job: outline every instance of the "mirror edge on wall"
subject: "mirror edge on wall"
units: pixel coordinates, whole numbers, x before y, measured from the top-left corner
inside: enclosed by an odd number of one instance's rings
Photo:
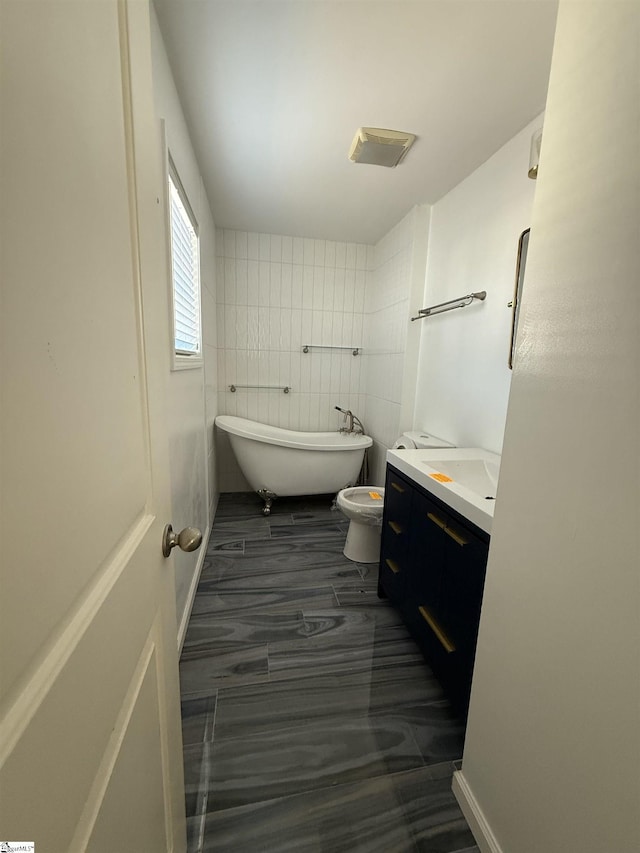
[[[511,331],[508,364],[509,369],[513,369],[513,364],[519,314],[519,308],[522,292],[526,263],[530,228],[523,231],[520,235],[518,243],[517,258],[514,291],[514,295],[512,300],[508,305],[512,310]]]

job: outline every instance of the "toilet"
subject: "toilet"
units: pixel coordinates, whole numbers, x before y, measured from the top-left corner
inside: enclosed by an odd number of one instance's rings
[[[358,486],[344,489],[338,493],[336,501],[338,508],[351,520],[343,552],[349,560],[365,563],[377,563],[379,559],[384,499],[384,489],[371,486]],[[423,431],[409,431],[402,434],[393,445],[394,450],[409,449],[440,448],[454,447],[451,443]]]
[[[371,486],[361,486],[343,489],[337,495],[337,507],[350,519],[350,523],[343,552],[346,557],[352,561],[366,563],[377,563],[379,559],[381,532],[384,501],[384,489]]]

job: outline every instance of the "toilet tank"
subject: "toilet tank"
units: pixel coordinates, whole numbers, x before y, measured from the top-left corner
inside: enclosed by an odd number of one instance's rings
[[[455,447],[452,443],[431,434],[425,431],[408,431],[399,436],[392,449],[413,449],[436,448],[442,448]]]

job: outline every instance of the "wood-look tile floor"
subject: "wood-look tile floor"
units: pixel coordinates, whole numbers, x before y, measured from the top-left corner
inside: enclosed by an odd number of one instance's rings
[[[392,606],[376,597],[377,565],[352,563],[342,555],[348,523],[327,496],[276,500],[270,517],[261,516],[258,496],[243,493],[221,495],[180,663],[189,852],[290,853],[394,853],[479,853],[450,787],[454,764],[462,755],[463,725],[453,714],[440,687]]]

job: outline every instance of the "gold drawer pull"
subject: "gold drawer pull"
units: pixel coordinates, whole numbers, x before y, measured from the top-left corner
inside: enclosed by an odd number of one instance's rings
[[[455,646],[448,638],[433,616],[431,614],[425,606],[419,606],[419,611],[422,617],[427,623],[447,653],[455,652]]]
[[[398,535],[402,533],[403,532],[403,528],[395,522],[391,521],[388,521],[388,525],[390,526],[394,533]]]
[[[446,529],[446,522],[433,513],[430,512],[426,514],[428,518],[439,527],[442,529]]]
[[[391,484],[392,488],[396,490],[396,491],[400,493],[404,493],[405,492],[405,488],[404,488],[394,481],[392,481]]]
[[[400,568],[399,567],[395,561],[389,559],[385,559],[385,563],[394,574],[398,574],[400,572]]]
[[[450,528],[445,526],[443,531],[454,540],[458,545],[463,546],[468,544],[468,540]]]

